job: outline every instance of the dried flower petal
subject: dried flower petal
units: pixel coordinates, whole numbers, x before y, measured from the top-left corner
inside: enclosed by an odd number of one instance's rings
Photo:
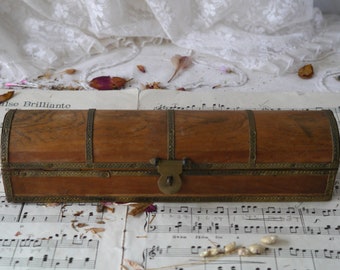
[[[119,77],[101,76],[100,76],[93,79],[89,82],[89,85],[94,88],[100,90],[118,90],[124,88],[125,84],[132,79],[127,80],[123,78]]]
[[[125,262],[135,270],[144,270],[144,267],[143,267],[139,264],[131,260],[125,259],[124,260]]]
[[[175,90],[180,91],[185,91],[187,90],[183,87],[179,87],[181,88],[178,88]]]
[[[0,103],[4,102],[8,100],[13,97],[14,93],[14,91],[8,91],[7,93],[0,95]]]
[[[78,71],[76,69],[72,68],[64,70],[64,73],[67,74],[72,75],[76,73]]]
[[[138,204],[130,205],[134,208],[127,214],[134,216],[138,215],[146,211],[147,208],[148,210],[148,206],[149,208],[151,204],[149,203],[136,203]]]
[[[155,212],[157,211],[157,206],[153,204],[150,204],[150,205],[146,207],[145,211],[146,213]]]
[[[168,83],[172,81],[177,74],[179,72],[191,66],[192,64],[192,58],[189,56],[184,56],[176,55],[171,58],[171,61],[174,66],[175,66],[175,70],[172,76],[171,77],[168,81]]]
[[[308,79],[312,77],[314,73],[313,68],[314,67],[310,64],[306,65],[302,67],[298,70],[298,76],[303,79]]]
[[[138,70],[142,72],[143,73],[147,72],[146,71],[145,67],[142,65],[137,65]]]

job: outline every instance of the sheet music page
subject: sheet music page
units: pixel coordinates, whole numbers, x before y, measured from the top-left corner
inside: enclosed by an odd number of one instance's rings
[[[340,256],[340,193],[339,189],[340,179],[338,174],[332,200],[327,202],[251,203],[154,203],[158,210],[134,216],[128,214],[132,207],[128,204],[67,203],[55,204],[7,203],[1,183],[0,202],[0,269],[132,269],[143,269],[137,266],[130,266],[128,261],[141,265],[144,269],[153,270],[159,269],[188,270],[239,270],[250,269],[254,270],[295,269],[338,269]],[[1,119],[8,108],[40,109],[55,104],[64,104],[66,109],[86,109],[90,108],[105,109],[190,109],[223,110],[246,109],[318,109],[327,108],[332,109],[339,125],[340,119],[339,94],[309,94],[289,93],[275,94],[261,93],[255,94],[217,91],[213,92],[191,92],[155,90],[145,91],[131,90],[101,92],[91,91],[69,92],[25,90],[16,91],[16,95],[8,101],[16,105],[0,104]],[[234,241],[238,247],[259,243],[261,238],[267,235],[278,235],[278,241],[272,245],[267,245],[263,254],[248,256],[240,256],[235,253],[204,258],[200,254],[208,249],[221,248]]]
[[[127,206],[115,207],[111,205],[104,209],[101,204],[91,203],[40,204],[26,203],[10,203],[6,201],[2,180],[0,180],[0,269],[119,269],[122,258],[122,244],[126,219]],[[120,91],[46,91],[26,90],[16,90],[13,98],[0,104],[0,114],[1,122],[7,110],[12,109],[87,109],[91,108],[102,109],[136,109],[138,102],[138,89],[131,89]],[[0,92],[6,93],[7,89]]]
[[[340,209],[339,205],[340,195],[339,189],[340,179],[338,174],[336,181],[333,198],[328,202],[246,203],[157,203],[157,211],[153,213],[147,213],[138,219],[129,217],[127,225],[127,235],[125,243],[125,257],[142,264],[148,270],[168,269],[181,270],[191,269],[204,270],[208,269],[221,270],[238,270],[250,269],[254,270],[295,269],[339,269],[340,251]],[[329,108],[333,111],[339,125],[340,118],[339,95],[333,94],[311,94],[285,93],[281,95],[261,93],[256,95],[247,93],[225,92],[204,93],[143,91],[140,96],[139,109],[233,110],[242,109],[317,109]],[[226,245],[235,242],[237,247],[245,247],[257,243],[261,243],[261,238],[268,235],[277,235],[278,241],[272,245],[265,245],[265,250],[262,254],[249,256],[240,256],[236,253],[204,258],[200,255],[205,251],[211,249],[222,249]]]

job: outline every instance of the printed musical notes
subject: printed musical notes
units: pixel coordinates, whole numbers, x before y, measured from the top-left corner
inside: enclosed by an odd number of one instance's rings
[[[56,235],[46,238],[40,238],[36,239],[32,238],[26,239],[0,239],[0,248],[1,252],[0,259],[0,267],[12,268],[17,267],[24,267],[48,269],[52,268],[95,269],[96,264],[99,241],[94,239],[88,239],[82,236],[74,236],[72,240],[65,234],[60,236]]]

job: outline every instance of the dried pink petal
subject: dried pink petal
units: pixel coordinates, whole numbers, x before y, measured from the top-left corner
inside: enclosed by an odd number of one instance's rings
[[[191,66],[192,64],[192,58],[189,56],[184,56],[176,55],[171,58],[171,61],[174,66],[175,66],[175,70],[173,74],[169,80],[168,79],[168,83],[172,81],[173,79],[177,74],[179,72]]]
[[[101,90],[118,90],[124,88],[124,87],[127,82],[131,80],[127,80],[123,78],[119,77],[102,76],[98,76],[100,77],[93,78],[89,83],[90,86],[96,89]]]
[[[149,213],[152,212],[156,212],[157,210],[157,206],[153,204],[150,204],[147,208],[146,206],[145,212]]]

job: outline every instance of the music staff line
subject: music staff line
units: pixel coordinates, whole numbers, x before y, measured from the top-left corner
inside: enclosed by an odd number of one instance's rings
[[[218,206],[213,208],[205,207],[196,207],[182,206],[178,207],[168,206],[163,206],[157,210],[157,214],[178,214],[201,215],[243,215],[247,214],[264,216],[271,215],[298,215],[318,217],[340,216],[340,209],[332,209],[310,208],[301,207],[303,208],[287,207],[288,208],[277,207],[258,207],[255,205],[243,205],[239,207],[230,207]]]
[[[336,226],[336,227],[328,225],[324,227],[298,226],[246,226],[235,224],[231,224],[231,226],[222,226],[218,223],[213,223],[210,225],[203,225],[200,223],[194,223],[193,226],[189,225],[186,225],[178,221],[176,225],[150,225],[146,228],[148,233],[185,233],[204,234],[202,233],[211,234],[280,234],[309,235],[321,235],[340,236],[340,225]]]
[[[304,258],[308,259],[312,258],[317,259],[321,259],[340,260],[340,250],[322,249],[307,249],[292,247],[288,248],[265,248],[265,251],[261,254],[257,254],[255,258],[267,257],[290,258]],[[166,247],[154,246],[153,247],[144,249],[144,257],[152,260],[161,257],[198,257],[201,252],[212,247],[210,246],[205,247],[199,246],[194,246],[181,248],[169,246]],[[221,257],[227,258],[225,257],[231,258],[240,257],[235,253],[229,254]]]
[[[0,267],[22,267],[51,268],[64,268],[95,269],[97,257],[97,251],[99,247],[99,240],[87,239],[86,236],[80,236],[76,235],[71,239],[66,239],[67,235],[65,234],[58,239],[53,239],[52,236],[46,239],[0,239],[0,248],[1,252],[0,257]],[[82,250],[83,256],[79,258],[79,253],[80,255]]]
[[[94,249],[98,248],[99,242],[98,240],[82,238],[76,236],[72,239],[64,239],[58,240],[49,238],[47,239],[0,239],[0,248],[12,248],[16,247],[25,248],[56,248],[54,247],[61,248],[79,248]]]
[[[32,256],[26,257],[4,257],[0,256],[0,267],[33,267],[46,269],[50,268],[55,269],[61,268],[78,269],[95,269],[96,260],[92,260],[88,257],[83,259],[76,259],[72,257],[66,257],[62,259],[53,258],[55,259],[49,259],[48,256],[44,256],[41,258],[37,258]]]

